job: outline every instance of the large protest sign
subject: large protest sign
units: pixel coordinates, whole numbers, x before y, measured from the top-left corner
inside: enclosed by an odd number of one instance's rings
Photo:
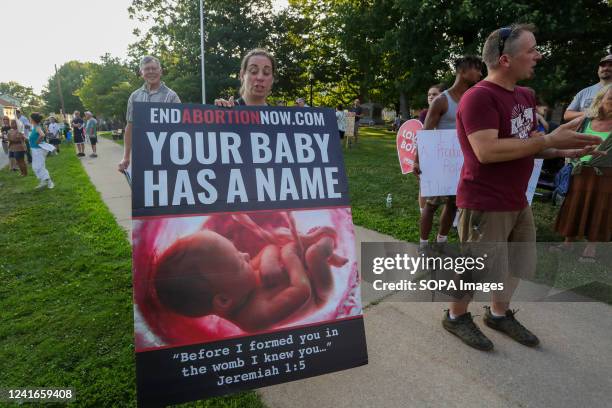
[[[419,120],[412,119],[405,122],[399,129],[396,136],[396,145],[401,169],[403,174],[411,173],[414,168],[415,160],[417,149],[417,132],[421,130],[423,126]]]
[[[458,139],[456,129],[448,130],[419,130],[418,137],[419,164],[422,172],[420,179],[421,196],[426,197],[456,195],[464,158]],[[527,187],[526,194],[529,204],[531,204],[537,185],[542,166],[543,160],[537,158],[534,162],[534,168]]]
[[[220,108],[202,105],[137,103],[135,109],[132,180],[134,305],[138,402],[143,405],[166,405],[275,384],[367,364],[367,358],[352,221],[344,166],[333,110],[322,109],[250,107]]]

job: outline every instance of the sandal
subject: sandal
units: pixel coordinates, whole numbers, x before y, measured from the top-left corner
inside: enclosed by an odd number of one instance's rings
[[[548,251],[552,253],[569,253],[573,252],[573,245],[565,243],[560,243],[562,244],[553,245],[548,248]]]
[[[595,263],[597,262],[597,258],[594,256],[585,256],[583,255],[578,258],[578,262],[583,263]]]

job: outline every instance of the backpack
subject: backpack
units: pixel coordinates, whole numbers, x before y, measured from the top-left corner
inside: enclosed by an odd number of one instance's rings
[[[554,189],[552,195],[552,199],[554,204],[561,205],[564,199],[568,192],[573,169],[573,165],[571,163],[567,163],[555,176],[554,183]]]

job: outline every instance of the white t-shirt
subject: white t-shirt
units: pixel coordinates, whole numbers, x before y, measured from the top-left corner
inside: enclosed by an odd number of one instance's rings
[[[50,123],[48,127],[48,132],[52,134],[53,136],[53,138],[57,138],[60,128],[58,123]]]
[[[344,111],[336,111],[335,114],[336,114],[338,129],[340,131],[346,131],[346,115]]]

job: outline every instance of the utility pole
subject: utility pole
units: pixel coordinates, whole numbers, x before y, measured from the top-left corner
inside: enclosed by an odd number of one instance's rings
[[[313,107],[313,88],[314,74],[312,71],[310,67],[309,66],[308,73],[309,77],[310,93],[310,100],[309,102],[311,107]]]
[[[62,121],[64,122],[66,121],[65,112],[64,101],[61,86],[61,80],[59,74],[58,76],[58,72],[56,64],[54,64],[55,70],[55,74],[58,90],[61,106]]]
[[[205,82],[205,60],[204,37],[204,16],[203,12],[204,8],[204,0],[200,0],[200,20],[201,54],[201,76],[202,98],[202,103],[206,105]]]

